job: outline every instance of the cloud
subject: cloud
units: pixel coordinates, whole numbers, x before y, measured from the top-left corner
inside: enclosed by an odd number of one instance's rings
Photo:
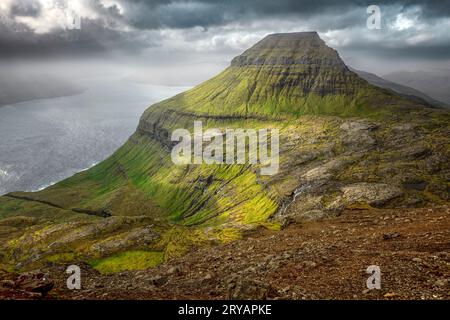
[[[126,52],[137,52],[153,45],[154,41],[136,30],[120,22],[120,13],[116,6],[105,7],[100,0],[90,1],[75,1],[23,0],[6,0],[0,8],[0,57],[50,57],[55,55],[70,56],[97,54],[119,50]],[[70,23],[79,15],[81,19],[81,29],[77,29]]]
[[[27,16],[36,17],[40,15],[42,7],[40,2],[31,0],[17,0],[11,4],[10,13],[14,16]]]
[[[23,56],[46,57],[54,55],[71,56],[96,55],[119,51],[128,54],[137,54],[151,50],[183,52],[187,55],[197,53],[212,54],[231,53],[235,54],[251,45],[268,33],[316,30],[331,45],[344,54],[364,56],[368,59],[375,55],[388,57],[392,59],[450,59],[449,43],[450,9],[449,1],[387,0],[376,1],[382,11],[382,30],[367,30],[366,25],[368,1],[359,0],[326,1],[320,0],[129,0],[1,0],[0,7],[0,58]],[[75,13],[81,17],[81,30],[65,30],[64,25],[70,12]]]
[[[360,0],[343,0],[337,1],[319,0],[216,0],[124,0],[117,1],[124,10],[124,19],[130,24],[138,28],[144,29],[177,28],[208,27],[225,25],[231,22],[270,18],[290,18],[294,17],[308,20],[317,16],[343,15],[351,11],[362,11],[365,15],[365,10],[371,2]],[[397,8],[403,11],[413,8],[420,7],[424,19],[431,19],[450,16],[450,4],[448,0],[431,0],[427,1],[409,0],[379,0],[374,3],[386,9]]]

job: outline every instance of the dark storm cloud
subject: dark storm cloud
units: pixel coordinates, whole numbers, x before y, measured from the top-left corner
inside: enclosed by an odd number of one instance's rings
[[[429,18],[450,17],[450,0],[428,0],[426,1],[406,1],[402,2],[403,7],[420,6],[422,9],[424,18]]]
[[[12,4],[11,11],[11,15],[14,16],[30,16],[35,17],[39,15],[41,11],[41,6],[39,2],[32,0],[17,0],[16,2]]]
[[[73,57],[87,55],[100,54],[114,50],[120,50],[126,52],[135,53],[151,45],[150,41],[145,42],[145,45],[142,40],[136,41],[131,34],[127,33],[119,32],[105,28],[94,21],[88,20],[84,20],[82,30],[62,30],[58,32],[37,35],[30,30],[23,27],[19,37],[7,30],[9,36],[0,37],[0,58],[15,57],[13,58],[34,57],[51,58],[57,56]],[[0,33],[4,34],[5,26],[0,23]]]
[[[129,24],[141,29],[187,28],[200,27],[205,29],[237,23],[242,23],[264,19],[277,19],[281,21],[292,19],[306,24],[309,29],[324,33],[335,30],[345,30],[346,36],[349,40],[344,44],[336,44],[338,49],[363,53],[368,56],[376,54],[389,58],[450,59],[450,42],[446,32],[449,25],[436,26],[441,18],[450,18],[450,0],[393,0],[342,0],[338,1],[318,0],[278,0],[274,1],[256,0],[230,0],[224,1],[196,0],[188,1],[166,0],[151,1],[137,0],[122,1],[124,7],[129,14],[124,18]],[[371,31],[379,34],[370,34],[366,27],[367,7],[372,4],[380,5],[382,16],[383,31]],[[414,24],[408,32],[390,29],[389,24],[393,24],[399,12],[405,14],[414,13]],[[411,42],[411,38],[422,33],[432,33],[435,41]],[[419,23],[427,23],[425,27],[420,30],[416,28]],[[356,30],[363,30],[362,34]]]
[[[450,43],[440,43],[425,45],[419,45],[409,46],[407,45],[395,47],[389,47],[381,45],[375,45],[360,43],[353,43],[353,44],[346,46],[339,51],[347,53],[356,52],[367,57],[374,56],[384,59],[396,59],[400,58],[403,60],[446,60],[450,58]]]
[[[54,27],[46,32],[38,32],[30,25],[16,17],[45,17],[46,12],[38,0],[14,0],[8,14],[2,14],[0,4],[0,57],[17,56],[77,55],[101,53],[113,50],[123,50],[129,52],[138,52],[144,48],[155,45],[157,32],[161,30],[172,29],[188,30],[194,27],[201,27],[204,32],[197,31],[197,38],[213,36],[211,29],[249,23],[266,19],[274,19],[283,22],[288,20],[297,21],[301,25],[323,33],[334,30],[348,30],[348,36],[354,38],[347,45],[349,49],[358,50],[358,35],[353,33],[355,28],[364,29],[367,16],[366,9],[369,4],[380,5],[384,18],[393,18],[396,14],[418,8],[418,19],[432,25],[437,19],[450,17],[450,0],[438,1],[396,0],[392,1],[354,0],[331,1],[325,0],[145,0],[117,0],[113,1],[91,0],[78,0],[90,15],[94,11],[94,16],[82,17],[82,30],[66,30]],[[390,50],[392,54],[406,50],[419,56],[427,56],[427,51],[420,45],[401,45],[407,39],[399,37],[398,42],[401,46],[389,49],[389,45],[372,41],[360,41],[365,46],[359,50]],[[434,43],[435,51],[428,56],[450,56],[439,44]],[[434,29],[433,32],[447,33],[447,31]]]
[[[140,0],[128,0],[123,2],[124,7],[128,9],[130,14],[125,18],[129,23],[138,28],[152,29],[163,28],[176,28],[209,27],[223,25],[231,22],[271,17],[285,17],[289,16],[304,17],[308,17],[314,14],[324,14],[330,12],[336,12],[355,4],[338,1],[326,1],[320,0],[316,1],[280,0],[274,1],[252,0],[241,1],[237,0],[218,1],[198,0],[187,1],[167,0],[148,1]]]
[[[7,16],[0,11],[0,58],[11,58],[34,57],[50,58],[57,56],[73,57],[87,55],[100,54],[114,50],[119,50],[125,52],[134,53],[153,45],[153,40],[142,36],[137,30],[125,31],[118,27],[120,15],[117,8],[113,6],[106,8],[97,0],[90,1],[91,9],[96,11],[98,18],[96,19],[81,17],[81,29],[70,29],[63,25],[58,25],[47,32],[37,32],[25,23],[16,20],[15,17],[34,17],[39,19],[39,15],[45,15],[39,3],[31,0],[15,0]]]
[[[424,19],[450,16],[450,0],[415,1],[401,0],[393,1],[383,0],[379,1],[367,0],[342,0],[338,1],[322,0],[218,0],[188,0],[184,1],[174,0],[158,0],[154,1],[136,0],[127,0],[122,2],[129,11],[129,16],[124,18],[135,27],[152,29],[157,28],[175,28],[208,27],[220,25],[240,20],[249,19],[287,17],[310,18],[316,15],[327,16],[331,14],[344,14],[349,11],[359,9],[365,10],[370,4],[375,4],[385,8],[395,6],[405,10],[417,6],[421,6]],[[355,20],[347,22],[358,22]]]

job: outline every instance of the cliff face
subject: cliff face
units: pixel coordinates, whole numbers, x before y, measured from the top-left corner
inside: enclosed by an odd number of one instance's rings
[[[30,268],[44,261],[87,261],[103,272],[146,267],[184,253],[190,246],[232,241],[241,237],[250,229],[261,227],[279,229],[285,222],[333,217],[346,208],[401,207],[443,204],[449,201],[448,182],[450,150],[450,115],[448,111],[428,109],[423,105],[370,85],[348,69],[333,49],[327,47],[316,33],[296,33],[269,36],[233,60],[230,66],[219,75],[188,91],[154,105],[143,113],[138,129],[125,145],[109,158],[90,169],[37,193],[13,193],[0,198],[0,238],[2,245],[1,263],[7,268]],[[178,128],[192,129],[195,120],[202,120],[204,128],[276,128],[280,130],[280,171],[275,176],[259,176],[259,165],[174,165],[170,157],[171,131]]]
[[[231,65],[237,73],[252,69],[258,70],[258,74],[252,79],[254,83],[265,80],[266,84],[273,89],[274,93],[281,93],[288,97],[292,95],[298,97],[313,93],[322,96],[336,94],[352,95],[360,88],[366,86],[364,82],[346,67],[336,51],[328,47],[316,32],[304,32],[306,33],[276,34],[270,35],[265,38],[239,56],[232,60]]]

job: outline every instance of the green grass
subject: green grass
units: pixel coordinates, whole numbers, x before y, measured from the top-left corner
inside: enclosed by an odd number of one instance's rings
[[[46,257],[46,260],[50,262],[57,263],[73,261],[76,257],[76,254],[72,252],[69,252],[67,253],[53,254],[53,255]]]
[[[343,117],[360,116],[381,119],[398,112],[402,107],[417,109],[420,105],[391,93],[389,91],[372,86],[352,73],[336,69],[322,70],[323,74],[306,76],[297,74],[304,72],[301,65],[296,68],[283,66],[278,67],[274,76],[273,67],[264,66],[259,68],[248,67],[242,68],[232,66],[213,78],[192,89],[156,104],[150,108],[144,113],[143,120],[148,122],[154,120],[168,124],[167,120],[161,120],[160,116],[169,110],[175,110],[203,115],[264,116],[275,119],[286,117],[298,117],[304,115],[335,115]],[[330,81],[334,85],[328,89],[336,93],[324,94],[317,93],[314,90],[329,86]],[[314,84],[310,91],[304,91],[304,87],[308,87]]]
[[[104,274],[120,272],[130,270],[144,270],[156,266],[164,261],[164,252],[138,251],[126,251],[116,255],[106,258],[98,260],[94,260],[89,263],[95,269]]]

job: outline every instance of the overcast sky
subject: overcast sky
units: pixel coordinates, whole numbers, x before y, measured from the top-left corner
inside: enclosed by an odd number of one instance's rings
[[[317,31],[328,45],[338,50],[342,58],[351,66],[380,74],[403,69],[450,68],[450,0],[406,1],[372,1],[350,0],[331,1],[317,0],[225,0],[219,1],[195,0],[36,0],[0,0],[0,62],[15,59],[35,61],[84,61],[114,61],[114,65],[139,65],[143,68],[176,68],[181,65],[188,74],[196,73],[199,78],[210,76],[228,64],[229,60],[268,34],[278,32]],[[368,17],[367,8],[370,4],[379,5],[381,12],[381,30],[369,30],[365,24]],[[67,30],[68,20],[81,18],[81,29]]]

